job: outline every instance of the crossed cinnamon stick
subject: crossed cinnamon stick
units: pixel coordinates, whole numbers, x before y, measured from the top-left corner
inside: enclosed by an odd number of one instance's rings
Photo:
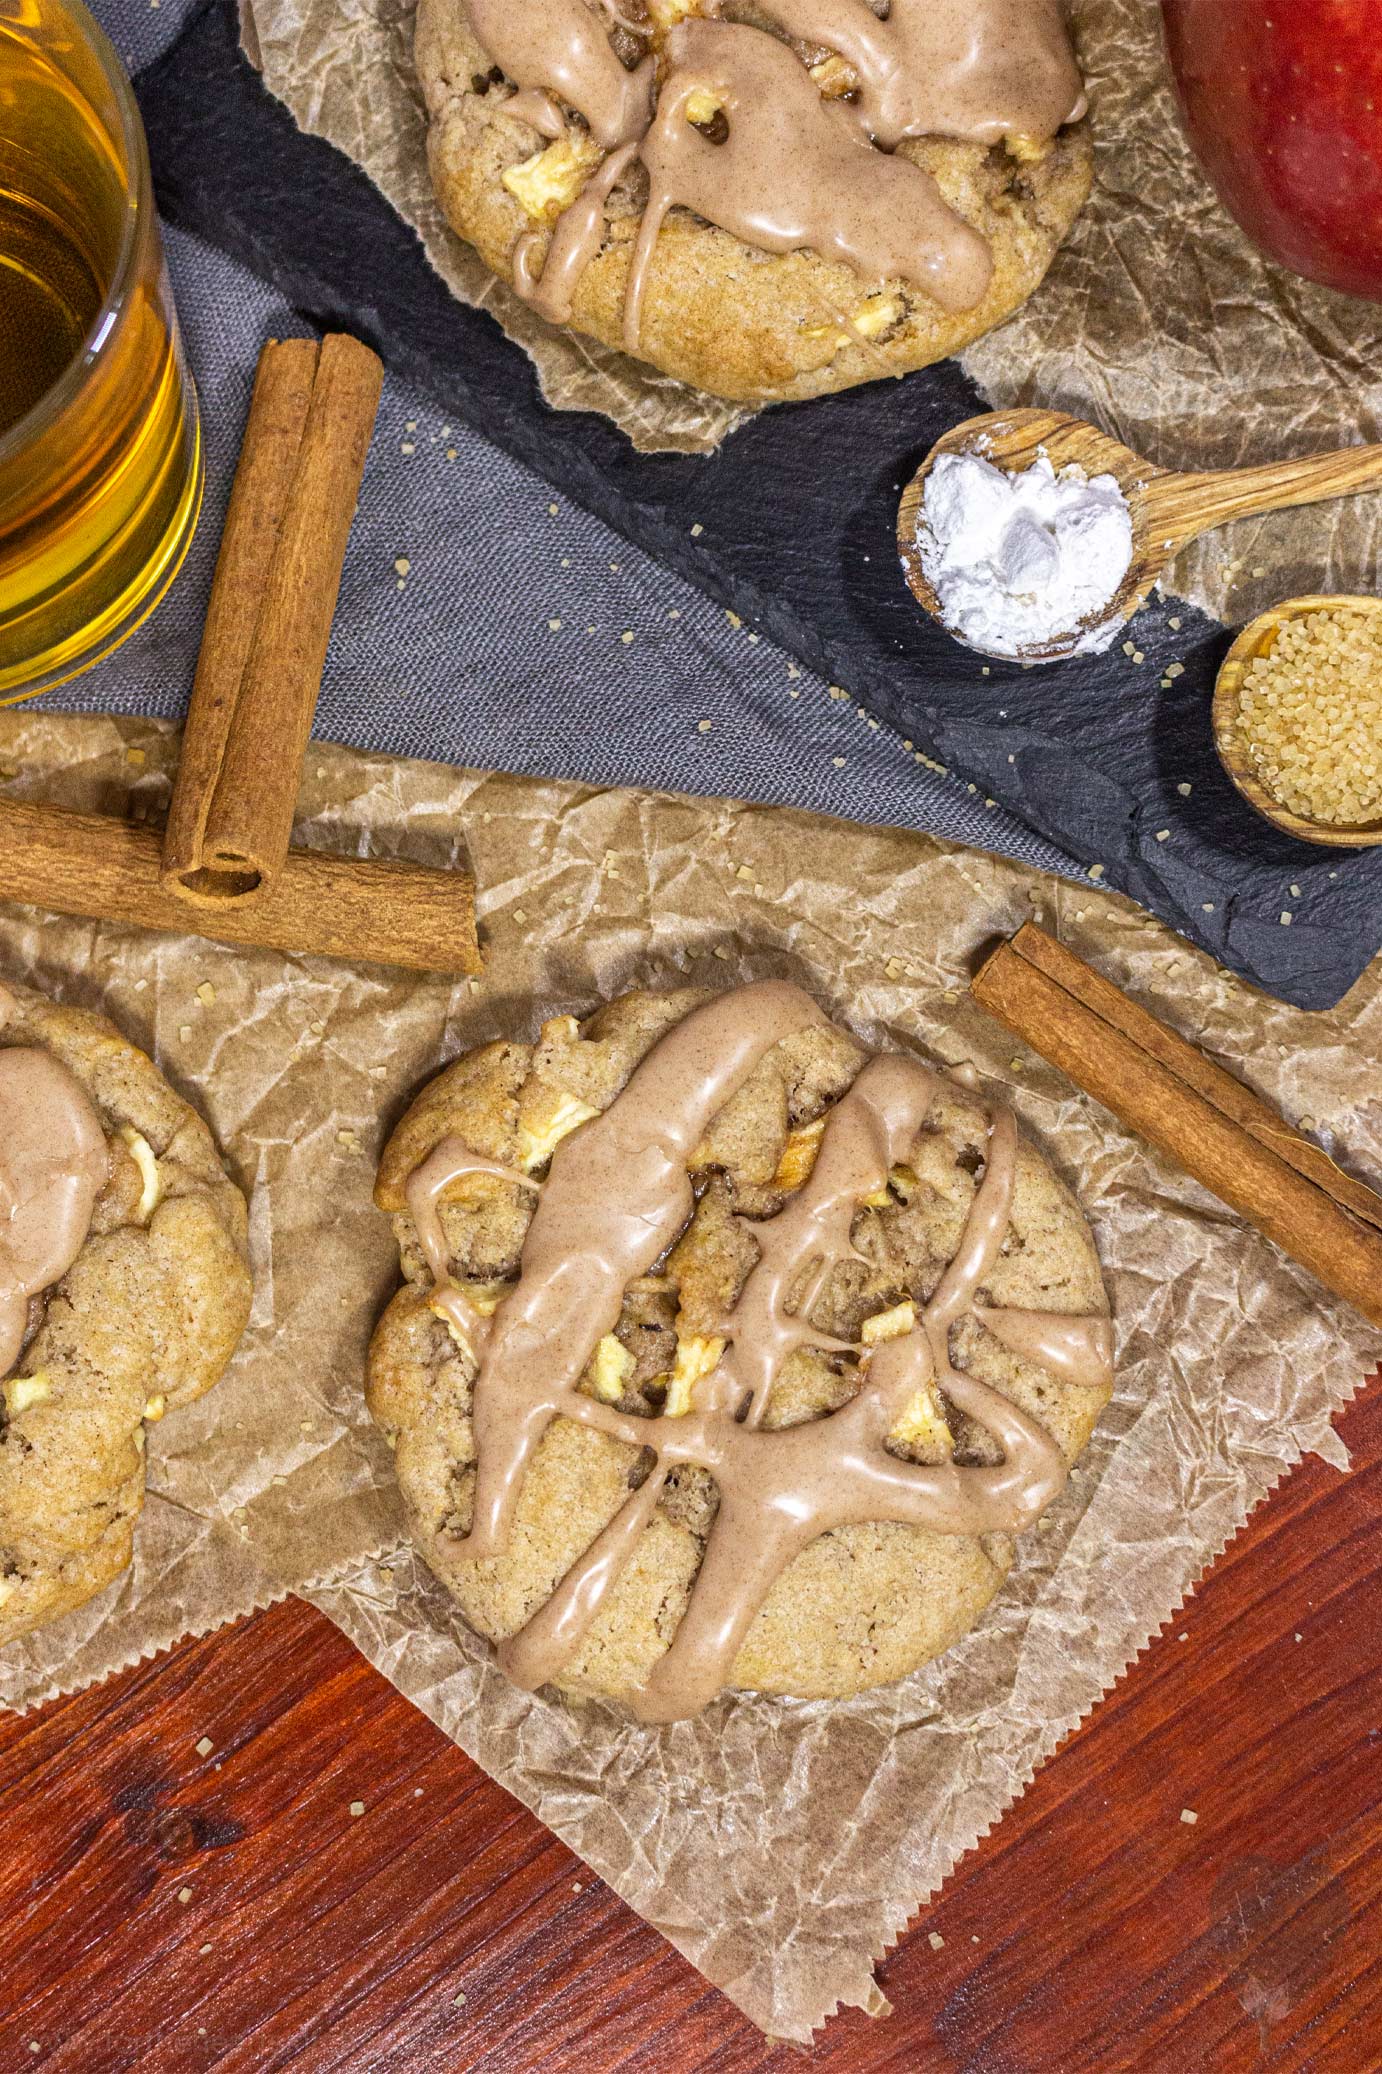
[[[292,824],[348,543],[384,374],[378,356],[348,335],[269,343],[261,356],[242,453],[228,509],[165,836],[110,817],[0,801],[0,896],[68,913],[291,951],[446,972],[480,971],[471,876],[394,859],[356,859],[289,847]]]

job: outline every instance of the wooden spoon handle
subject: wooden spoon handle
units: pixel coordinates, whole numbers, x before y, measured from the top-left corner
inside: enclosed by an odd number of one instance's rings
[[[1264,512],[1316,503],[1382,487],[1382,445],[1369,445],[1242,469],[1195,474],[1169,473],[1153,476],[1145,490],[1150,539],[1177,548],[1206,531]]]

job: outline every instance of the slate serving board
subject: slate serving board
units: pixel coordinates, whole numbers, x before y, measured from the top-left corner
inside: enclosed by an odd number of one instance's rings
[[[640,454],[601,416],[549,410],[528,361],[487,315],[456,303],[427,261],[418,241],[359,169],[331,146],[301,133],[240,54],[233,10],[212,0],[169,53],[136,79],[162,211],[271,279],[313,326],[349,328],[374,343],[387,363],[571,497],[859,698],[917,745],[1004,803],[1245,978],[1282,999],[1311,1010],[1333,1006],[1382,946],[1382,851],[1332,852],[1282,836],[1247,809],[1219,769],[1208,722],[1213,675],[1231,637],[1216,623],[1177,601],[1150,607],[1135,622],[1141,667],[1120,652],[1032,669],[980,661],[927,621],[902,584],[893,536],[898,489],[940,432],[985,406],[956,363],[816,401],[768,410],[734,433],[713,458]],[[1158,681],[1171,662],[1185,667],[1168,691]]]

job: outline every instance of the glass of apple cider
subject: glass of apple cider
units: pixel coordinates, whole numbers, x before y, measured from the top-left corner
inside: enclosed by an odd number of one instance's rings
[[[175,576],[195,527],[202,489],[202,453],[195,391],[183,357],[153,203],[147,150],[135,100],[115,52],[80,0],[0,0],[0,704],[60,684],[105,655],[146,617]]]

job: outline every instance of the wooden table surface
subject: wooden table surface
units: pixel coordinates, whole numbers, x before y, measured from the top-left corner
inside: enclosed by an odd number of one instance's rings
[[[0,1718],[0,2074],[307,2070],[591,2074],[618,2067],[679,2074],[800,2067],[802,2054],[769,2043],[539,1824],[448,1743],[311,1610],[293,1601],[27,1718]],[[919,1919],[879,1972],[897,2013],[885,2023],[846,2013],[820,2034],[810,2065],[914,2074],[1276,2074],[1377,2074],[1382,2067],[1382,1814],[1376,1806],[1382,1736],[1382,1389],[1372,1388],[1338,1422],[1356,1463],[1349,1477],[1308,1460],[1258,1513],[1191,1603]]]

